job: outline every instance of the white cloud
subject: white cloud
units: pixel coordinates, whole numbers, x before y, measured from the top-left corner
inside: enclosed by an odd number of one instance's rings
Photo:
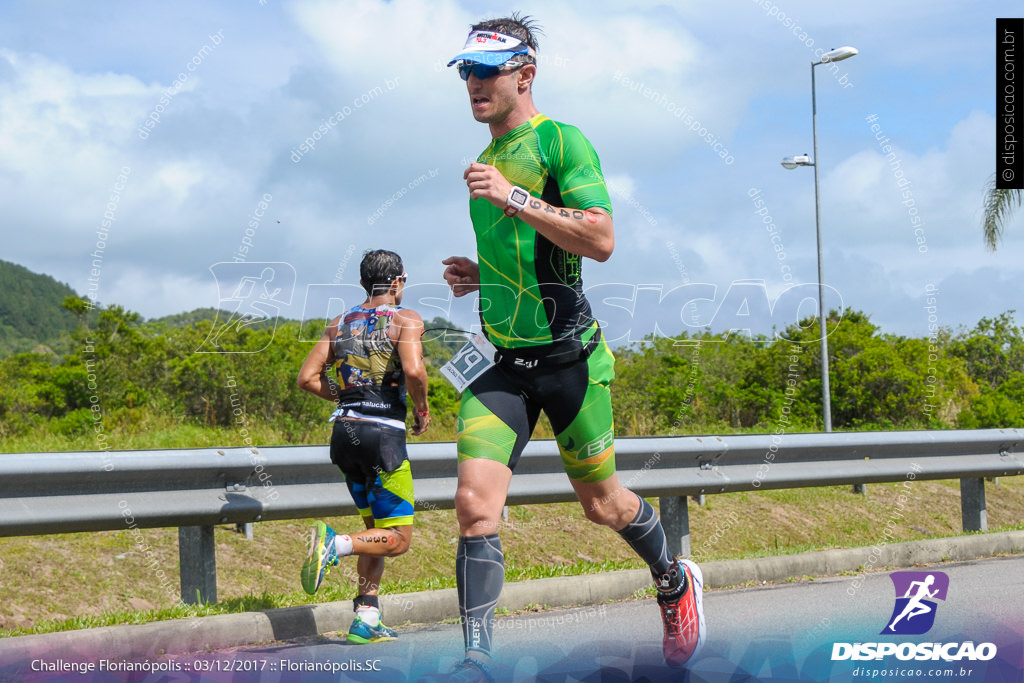
[[[190,188],[204,180],[205,174],[203,168],[197,162],[187,163],[175,162],[163,166],[155,175],[160,180],[173,201],[173,208],[179,208],[188,197]]]

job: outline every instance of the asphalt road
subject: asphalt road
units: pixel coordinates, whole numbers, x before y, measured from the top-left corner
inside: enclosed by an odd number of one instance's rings
[[[499,618],[495,630],[495,672],[499,681],[705,681],[888,680],[1024,681],[1024,555],[914,569],[945,572],[950,579],[946,601],[936,601],[934,626],[924,635],[879,636],[893,614],[896,592],[888,572],[708,592],[704,596],[709,638],[704,649],[685,671],[666,669],[661,656],[661,622],[653,599]],[[204,681],[413,681],[427,672],[446,671],[462,655],[462,632],[458,623],[402,628],[398,641],[358,646],[336,637],[173,658],[182,668],[183,680],[196,680],[195,671],[205,670]],[[902,661],[893,655],[879,661],[832,661],[834,642],[906,642],[993,642],[997,655],[989,661]]]

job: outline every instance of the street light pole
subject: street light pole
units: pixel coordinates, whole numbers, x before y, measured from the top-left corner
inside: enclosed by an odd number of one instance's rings
[[[825,299],[820,204],[819,177],[818,167],[819,163],[817,133],[816,93],[815,74],[814,67],[823,62],[811,63],[812,107],[813,151],[817,253],[818,282],[819,292],[819,324],[820,332],[823,424],[825,433],[832,432],[827,333],[827,309]]]
[[[811,63],[812,117],[813,145],[813,158],[802,156],[784,158],[781,163],[787,170],[802,166],[812,166],[814,170],[815,206],[819,300],[819,317],[821,360],[822,406],[824,432],[832,432],[827,333],[827,309],[825,301],[820,203],[817,125],[815,67],[821,64],[840,61],[858,54],[858,50],[851,47],[841,47],[823,54],[820,61]]]

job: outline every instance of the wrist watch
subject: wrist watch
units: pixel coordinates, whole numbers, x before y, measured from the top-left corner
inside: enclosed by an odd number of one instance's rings
[[[509,192],[506,202],[506,206],[504,210],[504,214],[509,217],[513,216],[521,210],[525,209],[530,195],[525,189],[517,186],[512,186]]]

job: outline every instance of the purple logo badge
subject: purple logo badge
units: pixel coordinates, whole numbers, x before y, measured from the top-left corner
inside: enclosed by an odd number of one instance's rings
[[[894,609],[886,627],[880,634],[921,635],[930,630],[934,623],[937,604],[935,600],[945,601],[949,585],[948,575],[938,571],[903,571],[890,573],[894,586],[896,599]]]

